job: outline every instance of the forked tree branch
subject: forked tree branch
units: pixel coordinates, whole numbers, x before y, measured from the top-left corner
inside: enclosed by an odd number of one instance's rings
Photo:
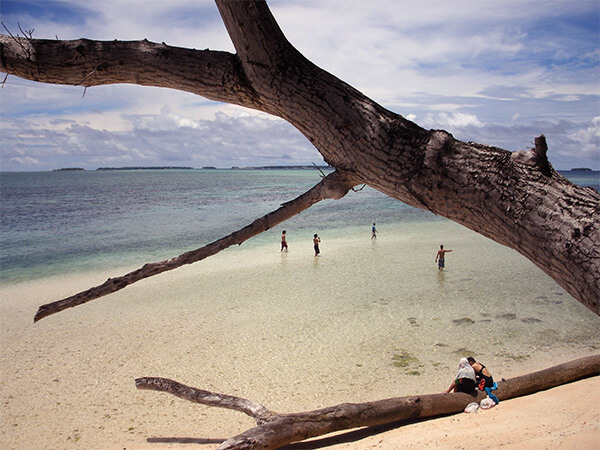
[[[272,412],[259,403],[243,398],[222,394],[212,392],[191,387],[170,379],[162,378],[145,377],[134,380],[138,389],[145,390],[152,390],[162,392],[167,392],[185,400],[200,404],[234,410],[241,412],[248,415],[256,420],[257,424],[265,423],[279,416],[279,414]]]
[[[344,172],[334,171],[308,191],[290,202],[285,203],[278,209],[256,220],[249,225],[229,235],[198,249],[187,252],[168,260],[146,264],[142,267],[125,275],[114,278],[110,278],[104,283],[64,299],[40,306],[34,318],[34,322],[65,309],[77,306],[122,289],[129,285],[148,277],[205,259],[233,245],[238,245],[307,209],[314,204],[325,199],[340,199],[357,183]]]

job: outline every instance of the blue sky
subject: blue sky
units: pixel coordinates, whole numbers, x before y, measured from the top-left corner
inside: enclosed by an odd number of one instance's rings
[[[474,141],[516,151],[531,148],[535,136],[546,134],[550,160],[555,168],[589,167],[600,171],[600,7],[597,0],[525,1],[483,1],[327,0],[275,0],[268,3],[286,36],[306,57],[386,107],[427,128],[443,128],[461,140]],[[92,87],[83,95],[83,87],[38,84],[10,76],[0,92],[0,171],[50,170],[61,167],[142,166],[170,165],[200,167],[218,167],[323,163],[321,157],[311,144],[287,122],[258,112],[210,101],[191,94],[166,89],[124,85]],[[1,21],[13,32],[33,29],[36,38],[149,40],[189,48],[234,51],[213,1],[92,0],[81,6],[80,0],[54,1],[0,1]]]

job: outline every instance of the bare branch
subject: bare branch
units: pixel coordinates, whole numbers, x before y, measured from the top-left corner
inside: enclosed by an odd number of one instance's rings
[[[270,411],[261,404],[250,400],[228,395],[215,393],[188,386],[170,379],[162,378],[145,377],[134,380],[138,389],[145,390],[151,390],[171,393],[180,398],[196,403],[211,406],[235,410],[248,415],[254,418],[258,424],[264,423],[279,415]]]
[[[228,52],[220,51],[187,49],[144,41],[94,41],[83,39],[69,41],[42,39],[14,37],[7,28],[9,36],[0,35],[0,70],[20,77],[48,83],[68,85],[80,85],[84,79],[89,86],[123,83],[171,88],[200,95],[212,100],[235,104],[257,109],[261,109],[260,101],[244,74],[237,56]],[[86,78],[96,69],[93,79]]]
[[[313,162],[314,163],[312,163],[314,167],[318,170],[319,170],[320,173],[322,178],[325,178],[326,176],[324,172]]]
[[[17,24],[19,28],[22,33],[27,39],[31,41],[33,38],[33,34],[35,30],[36,29],[33,29],[25,31],[21,28],[21,26],[19,22],[17,22]]]
[[[4,23],[5,22],[1,21],[0,22],[6,31],[7,31],[11,38],[12,38],[20,45],[17,39],[13,36],[11,32]]]
[[[95,73],[96,73],[97,69],[94,69],[83,78],[80,82],[75,85],[78,86],[84,83],[85,81],[86,80]]]
[[[10,36],[17,44],[23,51],[26,56],[27,60],[31,60],[31,54],[29,50],[25,48],[25,46],[21,43],[19,39],[13,35],[4,23],[5,22],[0,22],[4,28],[8,33]],[[20,29],[20,24],[19,27]]]
[[[248,239],[261,233],[305,210],[314,204],[325,199],[340,199],[354,186],[355,181],[343,173],[337,171],[330,174],[307,192],[293,200],[284,204],[276,210],[256,220],[249,225],[229,235],[201,248],[187,252],[173,259],[147,264],[141,268],[120,277],[108,279],[105,283],[64,299],[40,306],[34,318],[34,322],[65,309],[76,306],[120,290],[131,284],[154,275],[205,259],[235,244],[240,245]]]

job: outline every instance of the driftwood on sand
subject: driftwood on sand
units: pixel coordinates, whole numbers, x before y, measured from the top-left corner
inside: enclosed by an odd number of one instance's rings
[[[140,378],[135,380],[137,388],[171,393],[176,396],[192,402],[240,411],[256,419],[257,426],[226,440],[220,445],[219,449],[273,449],[295,442],[337,431],[354,428],[373,426],[397,422],[399,426],[405,422],[461,412],[470,403],[475,401],[479,402],[487,396],[486,392],[478,391],[473,395],[463,393],[418,395],[361,403],[345,403],[330,407],[312,411],[296,413],[278,413],[270,410],[259,403],[241,398],[207,391],[188,386],[166,378]],[[500,401],[534,393],[588,377],[600,375],[600,354],[554,366],[544,370],[498,382],[498,388],[494,393]]]

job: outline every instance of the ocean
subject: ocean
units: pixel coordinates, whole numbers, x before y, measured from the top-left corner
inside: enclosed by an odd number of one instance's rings
[[[68,272],[82,272],[118,266],[127,266],[165,259],[204,245],[240,228],[304,192],[319,181],[320,173],[312,170],[128,170],[124,171],[64,171],[19,173],[5,172],[0,175],[0,246],[0,275],[3,282],[23,281]],[[425,211],[410,207],[367,187],[359,192],[350,192],[342,201],[325,200],[273,230],[244,243],[245,247],[261,246],[278,240],[281,229],[288,229],[290,238],[308,241],[314,232],[336,237],[362,235],[375,221],[381,227],[402,225],[440,224],[448,221]],[[600,189],[600,172],[562,172],[576,184]]]
[[[317,170],[135,170],[121,171],[1,173],[1,267],[0,314],[3,350],[0,362],[6,382],[1,389],[7,428],[3,448],[43,444],[55,448],[108,448],[144,446],[149,435],[199,435],[216,439],[248,427],[248,420],[238,413],[205,409],[153,393],[134,391],[134,377],[164,376],[205,389],[249,398],[281,412],[311,409],[347,402],[444,391],[453,379],[460,356],[472,355],[483,362],[499,380],[597,352],[600,347],[600,320],[523,256],[448,220],[398,202],[366,187],[339,200],[326,200],[257,237],[203,261],[137,283],[111,295],[33,323],[36,306],[74,294],[153,261],[164,260],[210,243],[240,228],[306,191],[321,179]],[[599,172],[566,172],[571,181],[599,189]],[[446,269],[440,273],[434,261],[439,244],[454,251],[446,255]],[[313,257],[312,235],[321,236],[321,257]],[[280,234],[285,228],[290,251],[280,252]],[[371,225],[377,223],[378,238],[371,240]]]
[[[120,171],[3,173],[0,178],[2,230],[1,253],[2,280],[10,282],[75,271],[88,271],[114,266],[125,266],[169,258],[185,251],[202,246],[244,226],[304,192],[320,180],[319,171],[308,170],[131,170]],[[353,228],[370,228],[371,222],[390,223],[441,220],[429,213],[409,207],[367,188],[360,192],[349,194],[342,202],[324,201],[289,221],[281,227],[289,229],[290,237],[318,232],[333,235],[349,232]],[[248,241],[244,246],[251,247],[278,240],[281,228]]]

